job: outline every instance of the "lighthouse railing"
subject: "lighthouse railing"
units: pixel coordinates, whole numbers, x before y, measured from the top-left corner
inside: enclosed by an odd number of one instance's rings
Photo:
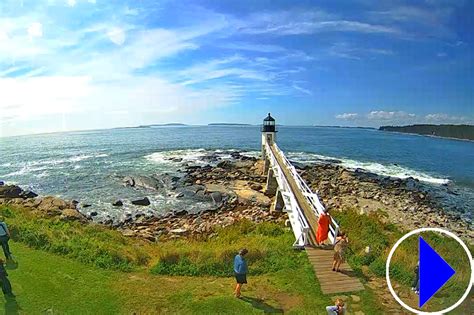
[[[300,207],[292,190],[275,156],[274,156],[268,143],[266,143],[265,150],[266,157],[268,160],[273,171],[273,175],[278,183],[278,188],[282,195],[285,205],[285,209],[288,215],[291,226],[296,239],[293,246],[300,247],[307,245],[309,241],[308,237],[310,226],[306,220],[305,216],[303,215],[303,211]]]
[[[276,153],[279,154],[282,160],[286,167],[290,172],[298,187],[302,192],[313,211],[318,217],[323,213],[324,213],[325,209],[320,200],[317,194],[313,192],[297,171],[296,169],[288,159],[283,152],[277,145],[276,143],[273,143],[273,147]],[[331,223],[329,229],[329,234],[328,236],[333,245],[339,232],[339,226],[335,220],[331,217]],[[273,155],[268,143],[266,151],[271,155]]]

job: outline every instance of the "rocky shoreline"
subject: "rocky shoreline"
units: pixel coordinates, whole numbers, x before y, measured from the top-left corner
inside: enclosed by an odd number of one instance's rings
[[[144,209],[135,213],[128,212],[124,209],[121,219],[117,221],[110,218],[96,219],[97,212],[88,210],[88,204],[80,204],[76,201],[66,201],[51,196],[41,197],[30,191],[24,191],[18,186],[0,184],[0,204],[19,205],[43,216],[58,217],[63,220],[75,220],[106,225],[122,232],[125,236],[141,238],[152,242],[183,237],[213,237],[217,227],[225,227],[244,219],[256,222],[286,222],[287,214],[278,212],[269,212],[272,198],[264,193],[266,178],[262,173],[263,162],[233,151],[231,160],[222,160],[215,156],[205,157],[206,165],[195,165],[183,164],[179,176],[165,174],[159,177],[149,176],[127,176],[122,179],[124,185],[137,189],[142,189],[148,194],[164,189],[175,199],[186,199],[193,203],[201,203],[206,211],[189,211],[185,208],[180,208],[166,214],[158,215],[149,209],[150,202],[147,197],[131,200],[132,204],[139,206]],[[324,163],[304,166],[297,164],[298,172],[319,195],[326,206],[334,211],[343,211],[350,208],[356,209],[360,213],[379,212],[386,221],[398,225],[404,229],[413,229],[421,227],[439,227],[449,229],[470,243],[474,241],[474,232],[468,222],[462,221],[460,215],[446,212],[418,181],[411,178],[403,179],[383,177],[358,170],[352,171],[337,165]],[[125,203],[121,200],[116,200],[113,205],[119,209]]]

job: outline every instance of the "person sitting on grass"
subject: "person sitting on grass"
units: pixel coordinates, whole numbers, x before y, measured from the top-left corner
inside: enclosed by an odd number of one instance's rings
[[[343,315],[345,312],[344,303],[342,299],[338,298],[337,300],[336,298],[335,305],[333,306],[327,306],[326,309],[328,315]]]
[[[0,219],[0,243],[2,247],[6,260],[11,260],[11,254],[8,242],[10,239],[10,232],[7,226],[2,217],[2,219]]]
[[[340,272],[340,265],[346,261],[345,253],[348,246],[349,242],[348,238],[345,233],[341,231],[338,236],[337,235],[336,242],[334,248],[335,253],[333,259],[334,259],[332,267],[332,271],[335,271]]]
[[[241,291],[242,285],[247,283],[246,275],[248,271],[247,265],[246,261],[244,257],[248,252],[248,250],[244,248],[245,249],[241,249],[234,259],[234,271],[237,284],[234,293],[235,297],[240,298],[241,296]]]
[[[8,275],[5,268],[4,264],[4,260],[0,258],[0,282],[2,290],[3,293],[5,297],[14,297],[16,296],[12,293],[12,289],[11,284],[8,278]]]

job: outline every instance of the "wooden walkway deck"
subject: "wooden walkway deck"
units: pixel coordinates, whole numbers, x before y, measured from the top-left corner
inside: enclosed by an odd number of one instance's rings
[[[315,245],[317,225],[318,218],[314,212],[312,208],[300,190],[289,170],[283,161],[281,156],[275,150],[273,145],[271,145],[272,154],[274,155],[280,167],[283,172],[288,183],[294,195],[299,206],[302,210],[304,216],[310,227],[309,236],[309,243],[314,246]]]
[[[332,271],[332,264],[334,251],[332,250],[318,249],[307,247],[306,250],[308,257],[312,265],[320,284],[323,294],[332,294],[345,292],[358,291],[364,290],[364,287],[350,266],[346,263],[341,265],[341,272],[336,272]]]
[[[334,251],[319,249],[311,247],[306,247],[306,251],[309,259],[313,267],[320,284],[323,294],[333,294],[338,293],[364,290],[364,287],[351,268],[347,263],[341,265],[341,272],[332,272],[332,266]],[[295,181],[290,172],[275,149],[271,145],[271,150],[284,174],[292,191],[296,198],[298,204],[303,211],[303,214],[310,226],[309,241],[313,246],[315,242],[315,236],[317,229],[317,217],[308,201],[299,189]]]

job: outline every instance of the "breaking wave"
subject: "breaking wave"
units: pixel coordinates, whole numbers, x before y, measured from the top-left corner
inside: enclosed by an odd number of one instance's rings
[[[311,153],[297,152],[288,153],[288,158],[293,161],[301,163],[332,163],[340,165],[351,170],[360,169],[383,176],[387,176],[405,179],[411,177],[421,181],[437,185],[446,184],[451,181],[447,178],[442,178],[431,175],[424,172],[415,170],[394,164],[384,164],[376,162],[366,162],[349,159],[325,156]]]

